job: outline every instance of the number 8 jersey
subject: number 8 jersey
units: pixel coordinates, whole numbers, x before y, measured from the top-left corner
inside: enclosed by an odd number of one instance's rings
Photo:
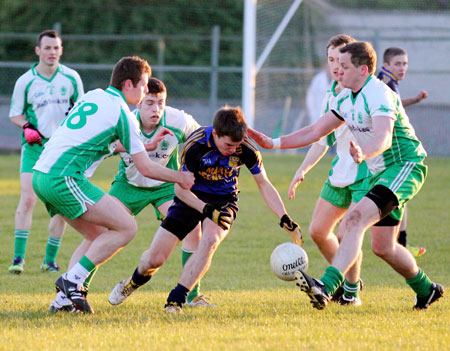
[[[129,155],[135,154],[146,150],[139,136],[139,125],[135,115],[131,113],[122,92],[113,87],[109,87],[105,90],[98,89],[88,92],[73,108],[46,145],[38,161],[33,169],[41,172],[58,176],[70,176],[76,178],[83,178],[85,172],[94,162],[98,161],[111,152],[111,147],[119,139]]]

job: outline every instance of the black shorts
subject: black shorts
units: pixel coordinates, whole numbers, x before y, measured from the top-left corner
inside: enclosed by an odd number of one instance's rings
[[[184,239],[196,226],[206,218],[202,213],[182,202],[180,199],[175,196],[173,203],[169,209],[166,217],[161,224],[161,227],[167,230],[179,238],[180,241]],[[236,195],[221,195],[197,192],[194,194],[206,203],[215,205],[216,209],[219,209],[224,206],[231,209],[233,213],[233,222],[236,218],[238,210],[237,203],[238,199]]]

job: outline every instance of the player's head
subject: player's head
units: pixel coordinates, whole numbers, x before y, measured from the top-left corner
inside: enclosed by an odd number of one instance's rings
[[[339,79],[342,85],[347,88],[359,90],[370,75],[374,73],[376,65],[376,54],[371,44],[367,42],[354,42],[348,44],[340,49],[339,60],[339,67],[340,65],[339,73],[340,77]]]
[[[35,52],[39,57],[39,62],[47,66],[52,66],[54,67],[58,65],[61,56],[63,52],[62,41],[61,37],[56,31],[52,30],[46,30],[39,34],[37,41],[37,45],[35,48]]]
[[[139,104],[149,90],[147,86],[149,77],[151,76],[151,69],[147,61],[136,56],[131,57],[124,57],[117,62],[114,68],[111,76],[110,85],[123,93],[126,99],[129,104]]]
[[[338,81],[339,79],[338,70],[339,72],[339,60],[338,62],[339,54],[339,49],[344,46],[357,40],[352,37],[345,34],[340,34],[330,38],[327,45],[326,50],[328,66],[330,74],[332,79]]]
[[[145,127],[155,126],[159,124],[160,120],[163,115],[166,103],[167,94],[167,90],[163,82],[156,78],[153,77],[149,79],[147,86],[149,91],[141,102],[139,107],[140,111],[141,120]]]
[[[390,71],[398,80],[402,80],[405,76],[408,68],[408,58],[407,53],[404,49],[397,47],[390,47],[385,50],[383,55],[384,67]]]
[[[221,154],[228,156],[232,155],[236,150],[237,148],[242,142],[247,133],[247,124],[242,110],[238,107],[234,107],[224,106],[215,113],[213,121],[213,133],[214,141]]]

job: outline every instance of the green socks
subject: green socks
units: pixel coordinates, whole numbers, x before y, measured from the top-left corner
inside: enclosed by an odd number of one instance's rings
[[[358,297],[358,293],[360,289],[360,282],[352,283],[348,282],[345,278],[343,285],[344,290],[344,294],[347,296]]]
[[[20,257],[25,260],[25,254],[27,242],[30,230],[16,229],[14,232],[15,237],[14,252],[14,258],[19,257]]]
[[[187,302],[191,302],[194,298],[200,295],[200,280],[194,287],[192,291],[188,293],[187,298]],[[183,268],[186,262],[187,262],[189,258],[193,253],[194,252],[190,252],[186,251],[182,248],[182,264]]]
[[[342,274],[339,270],[332,266],[328,266],[326,269],[325,273],[320,280],[322,281],[325,287],[328,294],[331,295],[337,290],[339,286],[341,286],[344,280],[344,276]]]
[[[430,290],[432,283],[432,282],[426,274],[420,269],[418,274],[415,278],[408,280],[406,280],[406,282],[415,292],[418,296],[420,298],[426,297],[430,294]]]
[[[46,253],[44,261],[47,264],[51,262],[55,262],[56,261],[56,257],[58,253],[62,239],[63,238],[57,238],[50,236],[49,235],[46,249]]]

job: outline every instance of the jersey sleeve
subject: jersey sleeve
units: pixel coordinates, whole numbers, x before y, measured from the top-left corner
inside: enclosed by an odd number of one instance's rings
[[[242,149],[242,161],[253,175],[258,174],[262,172],[264,168],[261,154],[254,142],[251,141],[246,137],[241,145]]]
[[[9,115],[10,118],[13,117],[20,115],[24,115],[25,99],[25,95],[26,85],[25,80],[20,77],[16,82],[14,87],[13,94],[11,100],[10,110]]]
[[[81,98],[84,94],[84,89],[83,84],[81,78],[77,72],[76,71],[72,71],[74,72],[74,77],[76,84],[74,88],[74,94],[71,99],[72,104],[74,104],[81,99]]]
[[[397,106],[399,98],[398,95],[385,85],[383,94],[379,93],[375,96],[368,96],[368,103],[369,113],[371,117],[378,116],[385,116],[395,120],[397,119]]]
[[[132,155],[146,150],[140,138],[138,121],[136,119],[134,115],[130,112],[127,113],[122,107],[121,112],[117,126],[117,134],[120,141],[128,154]]]
[[[188,114],[183,111],[184,117],[186,122],[185,125],[183,132],[183,138],[182,142],[185,142],[190,135],[196,130],[201,127],[193,117],[192,115]]]

